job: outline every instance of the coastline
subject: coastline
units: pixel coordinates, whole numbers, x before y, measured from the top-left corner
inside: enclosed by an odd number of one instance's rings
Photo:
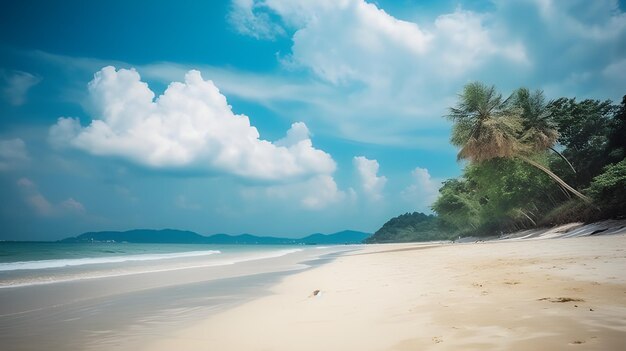
[[[234,247],[219,254],[187,257],[151,261],[115,263],[89,264],[56,268],[0,272],[0,282],[6,283],[0,291],[0,337],[6,350],[40,350],[42,345],[54,350],[133,350],[160,335],[201,321],[208,316],[271,293],[267,290],[283,277],[319,265],[332,259],[337,252],[352,250],[352,246],[299,248],[293,247]],[[37,275],[33,284],[14,284],[14,275]],[[66,279],[68,275],[79,278]]]
[[[626,234],[615,235],[543,240],[509,240],[462,244],[375,244],[342,256],[329,263],[285,277],[271,288],[271,295],[258,298],[210,316],[206,319],[182,330],[171,330],[145,345],[140,350],[203,349],[234,350],[486,350],[570,349],[593,350],[622,350],[626,339],[626,271]]]

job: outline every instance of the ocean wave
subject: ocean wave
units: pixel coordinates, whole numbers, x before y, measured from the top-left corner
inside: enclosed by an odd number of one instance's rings
[[[58,259],[48,260],[26,261],[0,263],[0,271],[29,270],[56,268],[96,264],[119,263],[135,261],[148,261],[170,259],[195,257],[212,255],[222,253],[218,250],[207,250],[203,251],[193,251],[173,253],[153,254],[144,254],[95,257],[91,257],[72,259]]]
[[[0,289],[5,288],[13,288],[37,285],[43,285],[76,281],[118,277],[132,275],[151,273],[159,273],[190,269],[204,268],[229,265],[246,262],[280,257],[297,252],[303,251],[303,249],[285,249],[260,253],[248,254],[237,257],[232,257],[228,259],[220,259],[214,260],[201,264],[196,264],[184,266],[167,267],[153,268],[145,267],[141,270],[117,271],[113,272],[109,271],[101,272],[85,272],[71,275],[59,276],[44,276],[0,281]],[[216,250],[214,251],[198,251],[205,252],[222,253]],[[32,261],[36,263],[42,261]],[[143,255],[133,255],[136,256],[145,256]],[[187,252],[188,255],[193,252]],[[189,258],[194,256],[185,256]]]

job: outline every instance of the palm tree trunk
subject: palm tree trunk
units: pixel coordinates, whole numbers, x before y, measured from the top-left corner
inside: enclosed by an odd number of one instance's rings
[[[572,164],[571,164],[567,158],[558,151],[552,147],[549,147],[549,149],[553,151],[555,153],[562,159],[566,162],[575,174],[577,173]]]
[[[572,187],[568,184],[547,168],[539,163],[527,157],[523,156],[518,156],[519,158],[537,168],[541,170],[548,175],[560,185],[587,203],[592,203],[591,199],[581,193]]]
[[[518,212],[524,216],[535,226],[537,225],[535,221],[529,216],[526,213],[519,209],[517,209]]]
[[[559,188],[564,195],[568,200],[571,199],[571,195],[570,194],[567,190],[567,189],[562,186],[563,185],[557,184]]]

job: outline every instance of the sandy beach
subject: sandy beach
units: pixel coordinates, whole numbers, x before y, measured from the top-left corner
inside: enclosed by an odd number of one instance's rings
[[[272,294],[213,315],[195,325],[158,336],[144,350],[322,350],[626,350],[626,234],[606,236],[543,240],[503,241],[439,245],[413,244],[369,245],[360,250],[345,254],[332,262],[285,278],[271,289]]]

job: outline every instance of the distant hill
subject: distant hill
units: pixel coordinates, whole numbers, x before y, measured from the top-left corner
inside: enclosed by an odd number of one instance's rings
[[[157,230],[137,229],[122,232],[116,231],[86,232],[76,237],[67,238],[60,241],[63,242],[119,242],[142,243],[205,243],[206,237],[190,231],[185,231],[169,229]]]
[[[194,232],[169,229],[158,230],[142,229],[125,231],[113,231],[91,232],[84,233],[78,236],[64,239],[59,241],[66,243],[107,242],[150,243],[173,243],[196,244],[259,244],[268,245],[301,244],[313,245],[322,244],[326,245],[333,244],[356,244],[361,243],[371,234],[362,232],[348,230],[327,235],[318,233],[297,239],[262,236],[257,236],[249,234],[243,234],[234,236],[225,234],[217,234],[209,236],[204,236]]]
[[[361,243],[372,234],[356,231],[346,230],[336,233],[327,235],[318,233],[307,236],[301,239],[298,239],[300,243],[309,244],[344,244]]]
[[[205,237],[205,243],[212,244],[256,244],[273,245],[292,244],[296,244],[295,239],[285,238],[271,237],[261,236],[257,236],[249,234],[233,235],[222,234],[210,235],[212,236]]]
[[[393,218],[387,222],[369,238],[364,242],[369,243],[411,242],[435,241],[440,240],[449,240],[452,236],[449,231],[442,228],[436,216],[428,215],[418,212],[404,214]]]

